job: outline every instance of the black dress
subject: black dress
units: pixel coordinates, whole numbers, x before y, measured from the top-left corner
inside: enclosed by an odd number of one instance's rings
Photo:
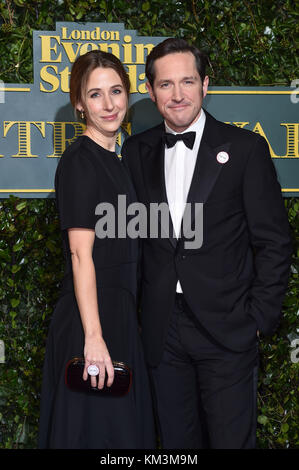
[[[138,328],[136,305],[138,246],[137,239],[118,236],[118,223],[119,217],[124,217],[124,212],[118,217],[117,204],[121,195],[121,207],[135,201],[135,193],[123,164],[116,154],[102,148],[87,136],[81,136],[64,153],[57,168],[55,186],[66,259],[66,266],[61,295],[56,307],[51,322],[47,342],[42,385],[39,434],[39,448],[106,449],[122,449],[155,448],[155,441],[150,390]],[[84,357],[84,333],[74,291],[71,261],[67,229],[77,227],[94,229],[101,216],[95,214],[100,208],[99,203],[107,203],[111,214],[111,209],[115,208],[115,238],[100,238],[96,235],[93,250],[93,260],[95,264],[100,319],[104,338],[112,359],[126,363],[133,369],[133,386],[125,397],[103,397],[96,393],[92,395],[73,391],[67,388],[64,375],[67,362],[74,357]],[[113,231],[113,223],[105,229]]]

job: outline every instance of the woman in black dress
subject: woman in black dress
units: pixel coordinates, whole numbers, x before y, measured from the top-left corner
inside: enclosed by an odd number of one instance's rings
[[[118,227],[116,222],[115,238],[99,238],[95,227],[99,218],[94,212],[99,203],[111,203],[115,210],[115,220],[118,220],[117,204],[119,195],[129,204],[135,201],[135,193],[123,163],[115,152],[116,136],[127,111],[130,83],[127,75],[120,61],[111,54],[99,51],[91,51],[77,59],[72,68],[70,84],[70,97],[73,106],[86,121],[86,132],[64,151],[58,166],[55,179],[55,187],[66,260],[66,266],[61,295],[54,312],[48,335],[43,375],[39,437],[39,448],[123,449],[154,448],[155,442],[150,391],[138,330],[136,304],[138,240],[127,237],[118,237]],[[65,368],[68,361],[75,357],[85,357],[84,380],[91,380],[92,385],[96,387],[96,378],[88,376],[87,366],[94,364],[99,368],[98,388],[102,388],[106,371],[109,384],[113,383],[114,374],[112,359],[126,363],[133,369],[133,385],[125,397],[104,397],[97,393],[89,394],[70,390],[65,384]]]

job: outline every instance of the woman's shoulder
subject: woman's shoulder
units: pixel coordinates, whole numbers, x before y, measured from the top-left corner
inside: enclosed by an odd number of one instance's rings
[[[88,145],[86,144],[86,140],[84,135],[81,135],[65,149],[61,157],[61,160],[67,160],[71,158],[81,158],[90,154]]]
[[[66,148],[61,157],[56,171],[60,171],[65,168],[74,167],[78,166],[80,169],[82,166],[87,167],[93,167],[93,155],[90,151],[87,144],[86,145],[86,140],[84,136],[80,136],[77,140],[72,143]]]

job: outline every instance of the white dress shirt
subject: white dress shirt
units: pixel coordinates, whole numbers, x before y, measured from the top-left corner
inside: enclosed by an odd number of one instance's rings
[[[179,238],[181,225],[187,199],[193,175],[199,148],[205,123],[206,117],[203,109],[201,109],[200,117],[184,132],[196,131],[196,136],[193,148],[189,149],[182,141],[178,141],[173,147],[169,148],[165,147],[165,162],[164,166],[166,191],[172,221],[176,237]],[[173,130],[165,123],[165,128],[168,133],[178,134]],[[182,288],[178,280],[176,291],[182,294]]]

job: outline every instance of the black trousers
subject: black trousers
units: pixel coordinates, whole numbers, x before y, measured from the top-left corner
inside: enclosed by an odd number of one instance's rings
[[[175,309],[171,317],[162,360],[158,366],[150,369],[153,386],[161,444],[163,449],[200,449],[204,448],[223,449],[253,449],[256,444],[256,418],[258,355],[258,342],[252,349],[241,353],[233,352],[216,343],[194,318],[182,295],[177,293]]]

